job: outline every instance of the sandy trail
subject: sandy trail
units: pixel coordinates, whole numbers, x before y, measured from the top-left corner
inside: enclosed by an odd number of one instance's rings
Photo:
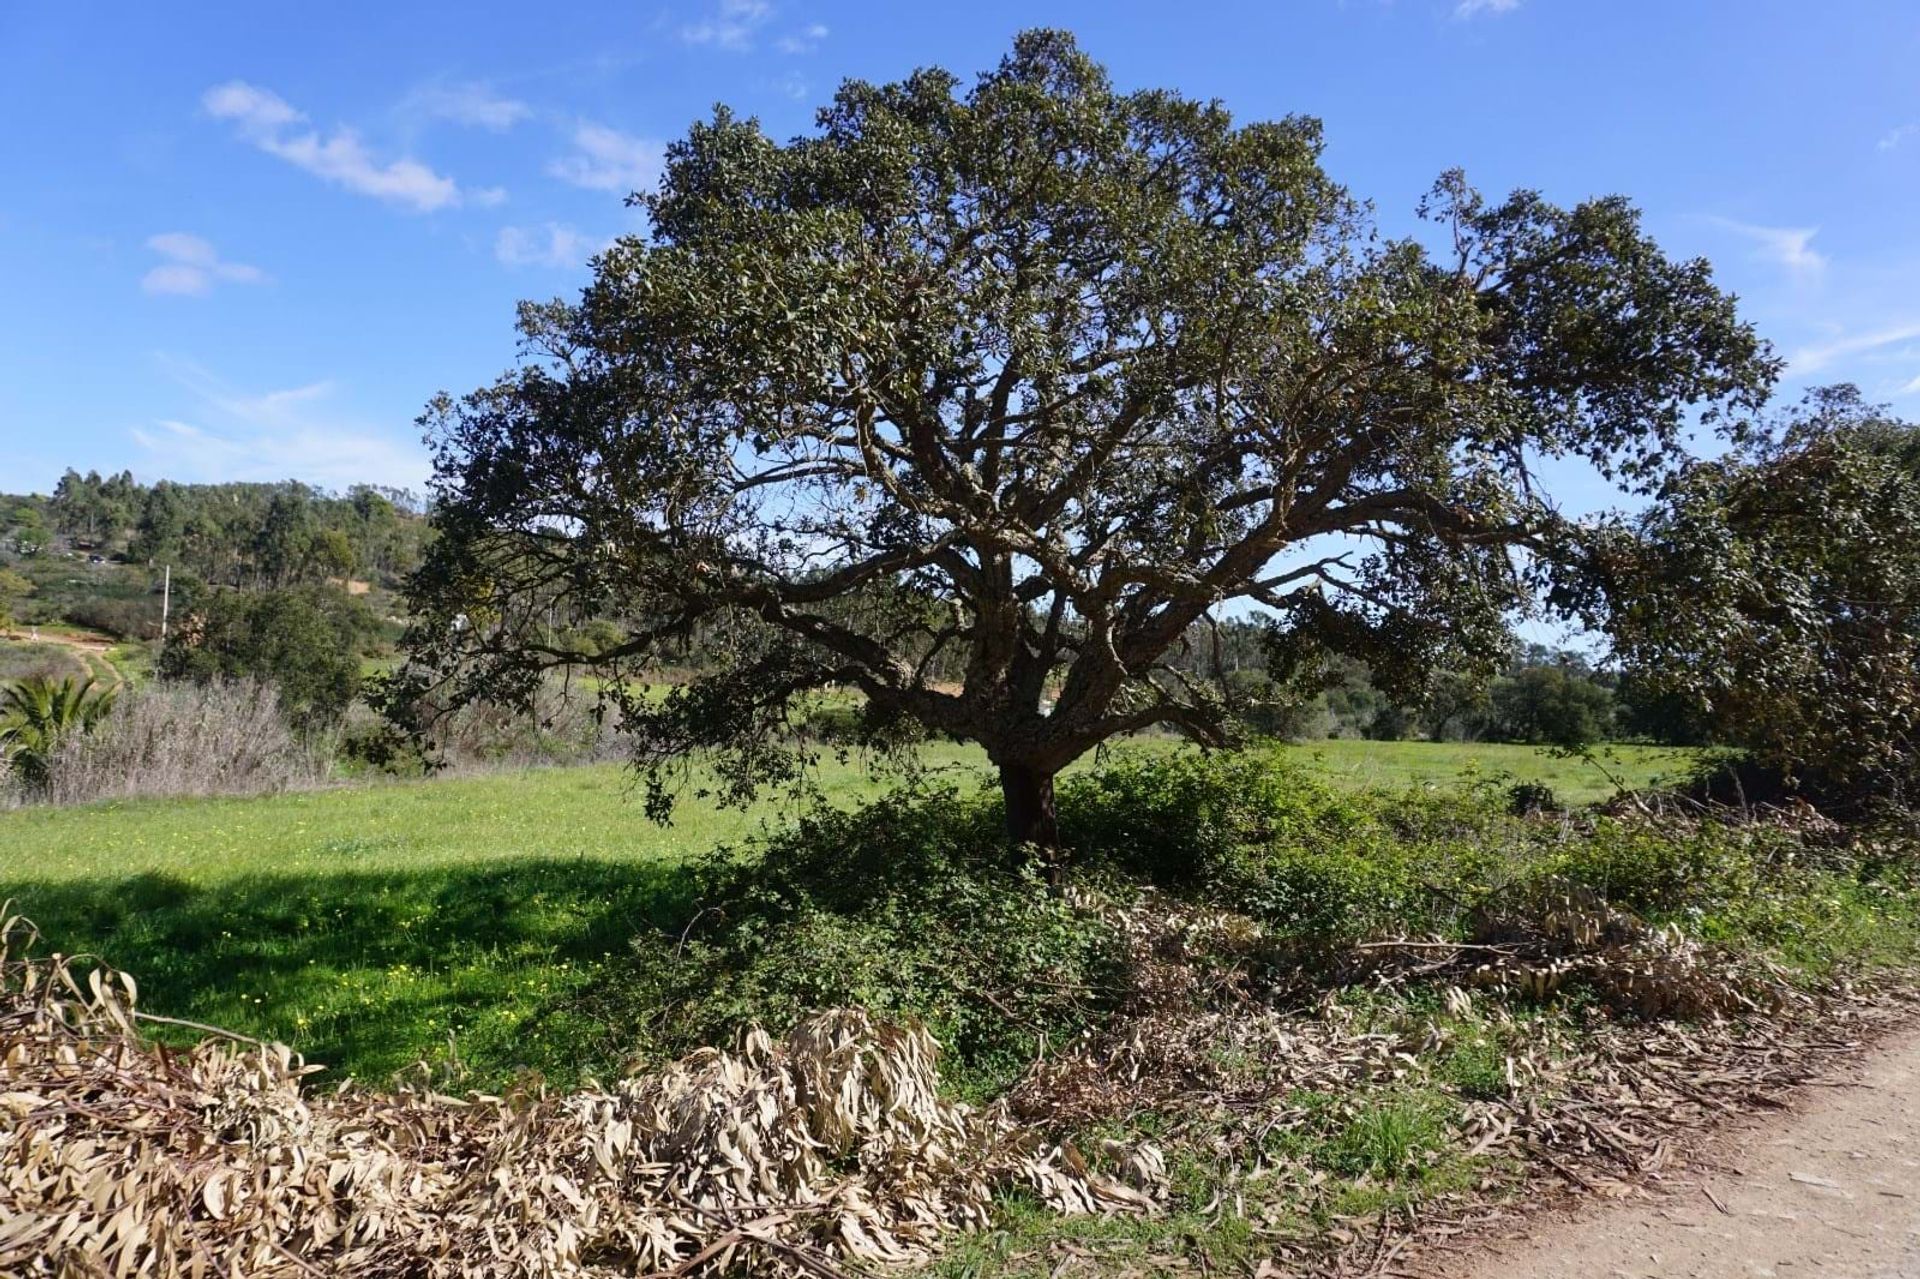
[[[1752,1277],[1863,1279],[1920,1278],[1920,1028],[1908,1026],[1836,1076],[1793,1093],[1790,1110],[1736,1119],[1709,1140],[1688,1172],[1673,1176],[1653,1199],[1594,1202],[1568,1216],[1534,1220],[1523,1238],[1490,1244],[1480,1255],[1431,1272],[1467,1279],[1748,1279]]]

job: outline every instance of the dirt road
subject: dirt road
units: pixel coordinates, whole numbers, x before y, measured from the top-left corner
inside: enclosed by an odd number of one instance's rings
[[[1749,1279],[1765,1275],[1788,1279],[1920,1279],[1920,1028],[1910,1028],[1879,1045],[1847,1073],[1795,1092],[1791,1109],[1736,1121],[1706,1144],[1690,1172],[1672,1176],[1653,1200],[1594,1202],[1573,1216],[1535,1221],[1524,1238],[1491,1246],[1471,1262],[1435,1272],[1467,1279]]]

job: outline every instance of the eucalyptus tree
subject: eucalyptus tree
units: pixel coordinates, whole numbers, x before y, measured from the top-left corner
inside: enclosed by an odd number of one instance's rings
[[[1390,239],[1321,165],[1322,126],[1305,116],[1237,125],[1224,106],[1158,90],[1120,92],[1067,34],[1036,30],[972,85],[934,69],[888,84],[844,83],[809,134],[782,143],[722,108],[670,148],[658,189],[633,196],[651,226],[608,247],[578,301],[522,306],[523,358],[493,386],[430,406],[438,539],[412,590],[411,667],[397,688],[435,702],[528,697],[544,669],[581,661],[552,618],[612,618],[625,636],[596,654],[648,775],[707,751],[741,792],[792,769],[791,708],[812,689],[857,688],[872,719],[981,743],[999,773],[1013,839],[1052,846],[1052,780],[1062,767],[1113,736],[1160,726],[1215,746],[1232,740],[1220,689],[1175,659],[1220,611],[1265,606],[1282,667],[1325,649],[1363,654],[1389,681],[1496,659],[1508,615],[1566,534],[1534,472],[1543,457],[1581,458],[1623,485],[1647,487],[1678,455],[1686,427],[1762,399],[1777,367],[1703,263],[1666,257],[1618,197],[1561,208],[1528,191],[1491,203],[1449,173],[1420,206],[1430,234]],[[663,697],[640,697],[633,674],[692,632],[733,637],[716,669]]]

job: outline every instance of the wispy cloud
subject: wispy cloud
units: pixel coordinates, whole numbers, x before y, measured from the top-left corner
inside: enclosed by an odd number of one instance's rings
[[[267,274],[255,266],[224,260],[208,240],[185,232],[168,232],[149,237],[146,246],[164,260],[142,276],[141,288],[150,294],[199,296],[210,292],[216,283],[260,284],[269,282]]]
[[[336,489],[363,482],[418,488],[429,471],[421,449],[369,426],[334,407],[335,385],[327,380],[259,394],[240,390],[191,361],[160,357],[160,367],[191,396],[192,409],[178,416],[160,417],[130,432],[135,442],[151,456],[146,470],[171,478],[206,481],[299,479]]]
[[[1774,227],[1743,222],[1723,217],[1712,217],[1712,223],[1751,242],[1758,256],[1801,276],[1819,275],[1828,265],[1827,257],[1810,247],[1820,228]]]
[[[502,132],[531,117],[533,110],[526,102],[500,95],[483,83],[471,82],[454,84],[433,84],[414,90],[402,103],[402,111],[452,123]]]
[[[1908,122],[1895,127],[1881,137],[1876,144],[1878,150],[1885,151],[1893,150],[1920,136],[1920,122]]]
[[[1900,386],[1893,394],[1900,396],[1904,396],[1920,394],[1920,374]]]
[[[506,226],[501,229],[496,238],[494,248],[496,258],[504,264],[513,267],[571,268],[583,264],[600,246],[596,241],[567,224],[548,222],[539,227]]]
[[[779,38],[776,42],[776,46],[781,52],[792,55],[799,55],[814,52],[829,34],[829,28],[822,23],[814,22]]]
[[[784,95],[796,101],[804,101],[809,95],[811,87],[807,79],[796,72],[788,72],[769,82],[770,86]]]
[[[773,16],[773,5],[767,0],[718,0],[700,21],[681,26],[679,36],[687,44],[710,46],[733,52],[746,52],[753,48],[759,32]]]
[[[1797,375],[1808,375],[1819,372],[1844,359],[1865,354],[1887,346],[1920,339],[1920,322],[1891,325],[1861,333],[1843,336],[1803,346],[1791,354],[1789,361],[1792,372]]]
[[[1459,0],[1453,11],[1454,18],[1458,20],[1466,20],[1478,17],[1509,13],[1519,8],[1522,0]]]
[[[240,136],[261,150],[346,189],[423,212],[459,205],[466,196],[452,179],[409,157],[381,163],[351,128],[338,127],[324,137],[317,129],[301,128],[307,117],[273,92],[238,80],[207,90],[202,103],[209,115],[235,124]]]
[[[594,190],[632,192],[652,186],[659,176],[665,153],[663,144],[654,140],[632,136],[598,123],[583,121],[576,125],[572,135],[574,153],[551,162],[548,169],[552,175],[572,184]]]

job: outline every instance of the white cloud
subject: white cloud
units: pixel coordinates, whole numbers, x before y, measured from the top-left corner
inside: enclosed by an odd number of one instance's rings
[[[1758,256],[1801,276],[1813,276],[1822,273],[1828,264],[1826,257],[1810,247],[1818,227],[1806,228],[1772,227],[1747,223],[1715,216],[1711,222],[1752,242]]]
[[[562,180],[587,189],[630,192],[650,187],[658,178],[664,158],[665,148],[660,142],[628,135],[604,125],[582,120],[575,128],[572,137],[575,153],[551,162],[548,172]]]
[[[479,83],[432,85],[417,90],[408,96],[402,109],[457,124],[483,128],[496,132],[506,131],[532,115],[532,108],[525,102],[496,94],[486,85]]]
[[[1881,137],[1876,145],[1878,150],[1889,151],[1898,148],[1906,142],[1920,135],[1920,122],[1909,122],[1897,126]]]
[[[184,232],[167,232],[150,237],[145,244],[165,260],[147,271],[141,282],[143,290],[152,294],[203,295],[210,292],[216,282],[259,284],[269,282],[266,273],[251,265],[223,260],[213,245],[203,238]]]
[[[144,471],[174,479],[206,481],[298,479],[336,489],[360,482],[419,488],[431,468],[419,446],[382,432],[332,408],[335,386],[329,380],[257,394],[238,390],[198,365],[162,356],[161,368],[190,394],[193,408],[186,414],[158,418],[130,432],[135,442],[151,456]]]
[[[207,90],[202,102],[209,115],[234,123],[242,137],[262,150],[345,189],[425,212],[460,204],[464,196],[455,181],[408,157],[380,163],[351,128],[339,127],[324,138],[318,130],[297,128],[307,117],[271,91],[236,81]]]
[[[769,0],[718,0],[707,16],[695,23],[684,25],[679,30],[680,37],[686,44],[707,45],[734,52],[744,52],[753,48],[758,32],[773,17],[773,7]]]
[[[1920,376],[1916,376],[1898,388],[1893,394],[1901,396],[1920,394]]]
[[[1798,376],[1815,373],[1849,357],[1858,356],[1893,344],[1920,339],[1920,323],[1904,323],[1804,346],[1793,352],[1789,359],[1792,373]]]
[[[1522,0],[1459,0],[1453,11],[1454,19],[1465,20],[1485,15],[1497,15],[1511,12],[1519,8]]]
[[[203,97],[203,106],[213,117],[238,121],[243,128],[258,133],[271,133],[286,126],[303,121],[305,117],[277,95],[241,81],[234,81],[208,90]]]
[[[814,51],[829,34],[829,29],[826,25],[816,22],[807,25],[796,32],[783,36],[776,42],[776,46],[781,52],[794,55],[805,54]]]
[[[496,238],[494,248],[497,260],[511,267],[540,266],[554,268],[576,267],[584,263],[599,247],[592,239],[566,224],[550,222],[536,228],[513,226],[502,227]]]

